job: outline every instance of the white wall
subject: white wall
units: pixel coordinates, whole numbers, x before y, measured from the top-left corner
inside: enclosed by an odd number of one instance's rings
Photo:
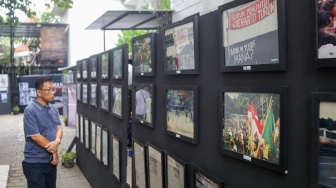
[[[66,22],[70,25],[69,30],[69,66],[76,65],[76,61],[104,51],[104,38],[102,30],[84,30],[88,26],[108,10],[121,10],[125,9],[120,1],[108,0],[97,0],[93,1],[89,0],[74,0],[74,4],[73,8],[69,9],[65,16]],[[117,40],[117,31],[105,31],[106,43],[106,50],[110,49],[116,46]]]

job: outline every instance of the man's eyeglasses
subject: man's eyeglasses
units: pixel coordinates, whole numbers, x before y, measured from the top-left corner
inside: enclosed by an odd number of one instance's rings
[[[56,89],[54,88],[50,88],[48,89],[39,89],[41,90],[49,92],[47,93],[56,92]]]

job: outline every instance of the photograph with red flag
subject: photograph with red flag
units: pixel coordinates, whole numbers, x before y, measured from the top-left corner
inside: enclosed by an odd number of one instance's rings
[[[242,154],[246,156],[259,159],[278,164],[280,163],[280,94],[272,93],[261,93],[239,92],[223,92],[223,97],[222,126],[223,130],[222,139],[222,148],[228,150]]]

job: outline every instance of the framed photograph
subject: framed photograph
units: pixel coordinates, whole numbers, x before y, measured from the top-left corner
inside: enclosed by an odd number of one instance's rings
[[[187,186],[187,175],[187,163],[183,161],[169,152],[167,150],[165,153],[165,166],[166,174],[165,172],[166,180],[166,188],[186,188]]]
[[[197,144],[198,140],[198,86],[165,86],[166,104],[166,122],[167,120],[166,126],[167,134],[182,140],[195,144]]]
[[[133,71],[133,75],[138,76],[155,76],[155,40],[156,34],[154,33],[149,33],[144,35],[132,38],[132,59]]]
[[[80,101],[81,103],[82,99],[81,97],[82,89],[81,85],[83,85],[79,82],[77,82],[76,85],[76,95],[77,101]]]
[[[107,52],[104,52],[100,54],[101,58],[101,67],[100,65],[101,73],[101,79],[108,79],[109,77],[109,71],[110,67],[109,64],[110,66],[109,61],[110,63],[109,58],[109,51],[105,51]]]
[[[148,186],[149,188],[153,188],[164,187],[163,164],[162,150],[160,149],[156,146],[148,142],[147,143],[147,162]]]
[[[163,28],[164,59],[165,70],[165,74],[175,75],[178,74],[199,74],[199,50],[198,17],[196,14],[195,16],[189,17],[177,22],[168,25]]]
[[[86,117],[84,117],[84,131],[85,139],[84,137],[85,147],[87,149],[89,149],[89,134],[90,136],[89,127],[89,119]]]
[[[82,86],[82,103],[87,104],[88,102],[88,84],[87,83],[83,83]]]
[[[283,71],[287,69],[287,51],[286,20],[285,18],[286,14],[285,1],[277,0],[272,1],[254,0],[243,0],[241,1],[233,1],[223,5],[218,8],[219,31],[220,44],[219,46],[220,54],[220,71],[225,72],[275,71]]]
[[[335,112],[336,104],[336,93],[327,93],[317,92],[312,94],[312,158],[312,172],[311,176],[312,182],[313,187],[336,187],[336,182],[334,178],[336,174],[336,167],[333,162],[336,158],[336,110]]]
[[[198,187],[215,188],[224,188],[224,182],[215,176],[211,174],[199,166],[195,164],[191,164],[191,172],[192,186],[189,187]]]
[[[133,112],[134,120],[150,127],[154,127],[153,121],[154,117],[154,97],[155,99],[154,92],[154,86],[153,84],[145,83],[133,83],[133,92],[134,110]]]
[[[96,154],[96,123],[92,121],[91,122],[91,131],[90,138],[91,136],[90,140],[91,140],[90,144],[91,152],[94,154]]]
[[[288,174],[287,165],[287,134],[286,107],[287,87],[245,87],[219,87],[219,108],[221,128],[221,149],[223,154],[272,170],[285,174]]]
[[[79,134],[80,141],[83,145],[84,143],[84,124],[85,124],[84,120],[84,116],[82,115],[80,115],[80,125],[79,123],[80,127],[79,129],[80,131],[80,136]]]
[[[111,135],[112,141],[111,140],[112,148],[112,165],[113,165],[112,169],[112,173],[119,183],[120,181],[120,167],[121,163],[120,158],[120,146],[119,139],[113,135]]]
[[[112,51],[113,59],[113,64],[112,62],[113,67],[113,71],[112,75],[113,79],[123,79],[123,63],[124,59],[123,56],[124,50],[123,46],[119,46],[119,47],[114,48],[110,51]]]
[[[336,36],[334,35],[335,25],[334,19],[333,10],[334,5],[332,1],[315,1],[311,0],[313,15],[312,22],[316,24],[312,27],[313,31],[314,47],[314,52],[315,62],[314,62],[317,67],[336,67]]]
[[[67,87],[64,83],[61,88],[62,88],[62,92],[63,104],[68,104],[69,100],[68,102],[68,94]],[[1,76],[0,78],[1,80]],[[0,87],[1,89],[1,85]]]
[[[141,142],[134,138],[132,138],[132,149],[133,153],[132,162],[133,163],[132,168],[132,175],[133,173],[132,180],[132,187],[141,188],[146,188],[147,181],[146,178],[146,149],[145,144],[141,143]]]
[[[102,153],[102,163],[106,166],[108,166],[108,161],[109,157],[108,152],[109,154],[109,149],[108,151],[109,145],[108,130],[106,128],[102,127],[101,130],[102,128],[102,133],[101,137],[102,143],[102,149],[101,147]]]
[[[90,105],[96,107],[97,107],[97,83],[91,83],[90,86],[90,94],[91,92],[90,99]]]
[[[70,72],[68,73],[62,73],[62,83],[65,84],[75,83],[74,80],[74,72]],[[1,76],[0,78],[1,80]]]
[[[89,66],[88,61],[88,59],[84,59],[83,61],[82,59],[82,66],[81,64],[82,72],[82,79],[88,79],[88,72],[89,74],[88,69],[88,64]]]
[[[96,79],[97,77],[97,67],[98,59],[97,55],[92,55],[90,58],[90,71],[91,75],[90,73],[92,79]]]
[[[102,146],[101,141],[102,141],[101,137],[102,131],[102,126],[100,124],[96,124],[96,147],[95,145],[96,151],[96,159],[97,157],[98,161],[101,161],[102,149],[101,150]]]
[[[122,119],[122,115],[123,97],[123,89],[122,85],[119,85],[111,84],[111,114],[121,119]]]
[[[80,119],[80,115],[77,113],[76,112],[75,118],[76,132],[76,136],[79,140],[80,136],[80,123],[79,125]]]
[[[105,111],[109,111],[109,85],[107,84],[101,84],[100,89],[100,108]]]
[[[81,67],[82,60],[81,62],[80,60],[76,62],[76,71],[77,79],[81,79],[82,70]]]

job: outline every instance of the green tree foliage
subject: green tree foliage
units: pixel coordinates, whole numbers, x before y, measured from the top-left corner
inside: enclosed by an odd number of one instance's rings
[[[227,109],[231,109],[223,113],[225,113],[225,117],[230,117],[231,114],[234,114],[247,115],[247,107],[253,103],[251,102],[253,102],[258,113],[259,119],[265,119],[267,114],[267,108],[268,110],[270,100],[272,100],[272,109],[274,114],[274,118],[277,119],[279,118],[280,110],[280,100],[279,95],[275,94],[270,94],[250,93],[239,93],[234,99],[230,98],[229,95],[225,94],[224,98],[226,107],[224,108]]]
[[[64,9],[68,9],[73,7],[73,1],[71,0],[51,0],[52,4],[53,2],[54,4],[55,5],[64,10]],[[49,3],[44,4],[48,7],[49,7],[52,5]]]
[[[319,126],[322,128],[325,128],[329,130],[336,130],[336,121],[332,120],[334,119],[329,118],[325,119],[326,118],[320,118],[319,122]]]
[[[132,51],[132,46],[131,41],[133,37],[140,36],[151,32],[155,32],[155,30],[121,30],[121,33],[118,33],[119,40],[118,38],[118,40],[117,45],[128,44],[129,50],[130,51]],[[170,8],[170,0],[152,0],[148,1],[150,2],[154,9],[169,10]],[[142,7],[144,10],[149,9],[147,4],[147,6]]]
[[[54,15],[50,12],[43,12],[40,18],[40,22],[45,23],[52,23],[56,21],[56,19]]]
[[[37,14],[33,11],[32,11],[30,7],[32,3],[32,0],[0,0],[0,24],[10,24],[14,25],[19,23],[19,18],[20,17],[16,16],[18,12],[22,12],[28,16],[29,17],[35,16]],[[67,9],[72,8],[73,4],[73,0],[50,0],[45,3],[46,8],[47,7],[51,7],[51,3],[52,3],[63,9]]]
[[[162,2],[161,6],[162,10],[170,10],[171,6],[170,8],[170,0],[162,0]]]
[[[150,33],[150,30],[122,30],[121,33],[119,33],[117,34],[119,38],[118,37],[117,45],[128,44],[129,51],[133,50],[132,49],[132,43],[131,45],[132,39],[133,37],[140,36],[145,34]]]
[[[12,24],[16,24],[19,22],[19,18],[17,17],[15,13],[16,13],[19,11],[23,12],[25,14],[30,17],[36,14],[35,13],[35,12],[30,9],[29,7],[31,3],[31,0],[0,0],[0,13],[3,13],[1,14],[0,15],[0,24],[7,23],[7,24],[11,23]]]

